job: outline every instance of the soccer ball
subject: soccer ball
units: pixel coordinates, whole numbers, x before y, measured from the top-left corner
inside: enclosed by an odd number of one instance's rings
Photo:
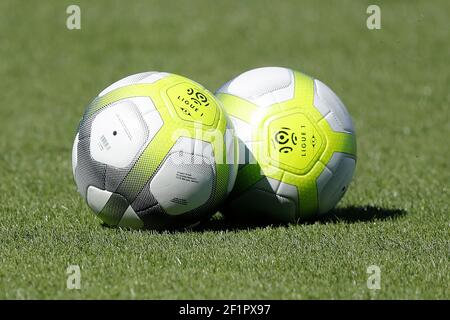
[[[237,172],[237,139],[232,134],[232,127],[216,98],[198,83],[178,75],[158,72],[146,72],[129,76],[114,83],[102,91],[88,106],[80,123],[73,146],[72,159],[73,173],[79,192],[96,215],[108,225],[135,228],[166,229],[189,227],[214,213],[233,187]]]
[[[231,194],[225,213],[254,218],[290,222],[324,213],[333,208],[345,193],[352,178],[356,163],[356,142],[353,124],[349,114],[342,102],[330,88],[320,81],[293,70],[277,67],[268,67],[250,70],[225,83],[216,93],[233,123],[240,143],[239,170],[235,186]]]

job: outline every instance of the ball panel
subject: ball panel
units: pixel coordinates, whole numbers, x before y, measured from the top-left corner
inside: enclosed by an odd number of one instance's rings
[[[149,179],[149,180],[141,191],[134,200],[131,205],[136,212],[142,211],[154,206],[158,203],[157,201],[151,192],[150,187],[151,179]]]
[[[117,226],[121,219],[122,219],[123,215],[129,206],[127,199],[121,195],[113,192],[107,202],[103,208],[98,214],[98,216],[102,221],[111,226]]]
[[[172,215],[177,215],[185,213],[203,205],[210,197],[212,193],[213,183],[211,178],[213,175],[213,170],[211,165],[206,163],[202,156],[187,154],[173,153],[166,160],[153,178],[150,184],[150,189],[155,198],[167,214]]]
[[[327,194],[327,190],[325,190],[326,187],[333,177],[333,174],[331,170],[326,167],[325,167],[319,176],[316,181],[316,185],[318,194],[318,204],[319,208],[318,208],[320,213],[324,213],[331,209],[330,204],[331,206],[334,201],[335,200],[329,201],[328,202]]]
[[[236,136],[237,136],[238,149],[238,153],[239,161],[238,159],[239,169],[241,169],[245,165],[251,163],[256,163],[256,162],[252,153],[252,129],[250,125],[246,122],[230,115],[229,117],[235,129],[234,130]]]
[[[321,131],[311,119],[306,116],[302,109],[298,108],[274,115],[264,123],[264,129],[266,134],[264,138],[266,149],[258,158],[259,161],[265,161],[274,165],[278,166],[282,169],[293,173],[302,174],[309,172],[312,167],[323,152],[323,145],[326,143]],[[265,160],[269,155],[270,159]]]
[[[292,99],[294,96],[294,89],[293,72],[289,69],[277,67],[265,67],[251,70],[241,74],[221,87],[217,92],[231,94],[247,100],[261,107],[269,106],[274,103],[286,101]]]
[[[286,183],[281,181],[276,192],[277,194],[294,202],[296,207],[296,217],[298,216],[297,211],[298,213],[299,203],[299,192],[296,186]]]
[[[151,191],[150,184],[154,175],[160,169],[156,168],[155,173],[151,175],[146,183],[142,189],[133,201],[132,204],[133,209],[137,212],[141,212],[158,205],[158,203]],[[195,140],[191,138],[185,137],[180,137],[169,151],[165,158],[162,160],[160,165],[165,162],[170,155],[176,153],[180,153],[189,155],[193,153],[194,151]],[[159,206],[161,209],[162,211],[162,206]],[[202,149],[199,147],[200,151]]]
[[[278,180],[266,177],[263,177],[263,178],[253,185],[252,188],[255,188],[261,190],[266,191],[270,193],[276,193],[278,189],[281,182]]]
[[[133,97],[120,100],[100,110],[92,116],[81,120],[78,136],[83,140],[90,141],[94,134],[92,129],[94,121],[96,122],[94,127],[104,128],[105,123],[107,128],[111,122],[107,117],[102,120],[101,115],[106,112],[114,117],[121,116],[121,109],[132,108],[131,116],[138,119],[139,125],[144,132],[147,131],[147,136],[144,143],[138,143],[142,146],[135,153],[134,157],[129,153],[124,153],[129,156],[127,165],[117,163],[117,157],[106,158],[109,165],[105,166],[91,157],[90,150],[93,146],[89,142],[89,150],[77,150],[80,148],[74,146],[75,150],[73,156],[77,158],[77,164],[79,167],[78,158],[82,157],[84,167],[83,174],[75,174],[75,179],[80,187],[80,193],[84,194],[87,187],[92,184],[100,188],[115,192],[137,160],[142,152],[157,134],[163,125],[163,121],[161,115],[156,109],[152,101],[149,97]],[[127,136],[135,131],[137,127],[132,123],[127,125],[128,132],[124,131]],[[110,139],[106,141],[109,145],[111,139],[119,137],[113,135],[114,129],[109,128],[113,130],[105,131],[106,135],[109,131]],[[93,183],[93,177],[97,174],[101,182]],[[129,196],[128,193],[121,190],[123,196]],[[88,173],[89,181],[84,178]],[[86,143],[81,146],[86,149]],[[122,150],[115,149],[121,154]],[[101,144],[101,135],[97,133],[100,139]],[[98,169],[95,171],[90,166]],[[119,121],[121,127],[123,122]],[[128,127],[134,128],[130,131]],[[124,166],[121,168],[117,167],[120,165]],[[137,135],[142,134],[138,131]]]
[[[352,178],[356,166],[356,162],[354,158],[347,154],[335,152],[323,171],[318,178],[316,182],[318,192],[319,208],[319,213],[323,214],[332,209],[340,200],[348,189],[348,186]]]
[[[78,191],[85,200],[87,196],[87,190],[89,186],[94,186],[100,189],[105,189],[105,177],[106,165],[93,160],[90,154],[90,144],[89,137],[78,140],[77,155],[77,164],[74,177],[76,182]]]
[[[333,131],[338,132],[346,132],[345,130],[342,122],[336,115],[333,111],[330,111],[324,118],[325,122],[326,121]]]
[[[86,199],[89,206],[95,213],[98,213],[102,211],[110,198],[112,194],[113,193],[106,190],[104,190],[100,189],[93,186],[89,186],[87,190],[87,197]]]
[[[252,187],[259,190],[263,190],[269,193],[273,193],[285,199],[289,199],[295,203],[298,207],[298,191],[297,187],[288,183],[281,181],[283,178],[281,180],[275,179],[268,177],[264,177],[259,181]],[[296,211],[297,213],[297,208]]]
[[[314,105],[321,113],[327,120],[332,129],[337,132],[345,132],[354,133],[354,127],[350,116],[346,108],[338,96],[327,86],[319,80],[315,79],[314,82]]]
[[[90,154],[95,161],[120,168],[124,168],[130,165],[144,145],[147,140],[148,136],[147,126],[137,106],[132,102],[128,100],[123,100],[113,104],[107,108],[102,109],[95,117],[92,123],[92,127],[90,141]]]
[[[235,184],[232,193],[238,194],[243,192],[249,188],[257,182],[263,177],[260,166],[255,164],[248,164],[239,169]]]
[[[109,132],[109,140],[105,140],[111,148],[110,140],[118,142],[119,134],[119,130],[114,128],[127,126],[123,131],[121,139],[126,141],[130,136],[137,142],[136,136],[147,134],[146,138],[141,140],[136,144],[129,142],[125,147],[120,145],[115,149],[119,155],[114,155],[104,154],[105,159],[97,159],[108,163],[102,175],[104,178],[104,188],[115,192],[128,174],[142,152],[157,134],[163,125],[163,121],[160,114],[156,109],[152,101],[149,97],[135,97],[124,99],[102,109],[82,123],[80,131],[85,137],[94,140],[95,135],[100,136],[100,143],[102,143],[102,139],[100,134],[91,129],[96,127],[99,132],[103,129],[107,136]],[[111,125],[112,121],[108,117],[102,117],[103,113],[108,113],[120,121],[118,125],[108,131],[104,128]],[[132,195],[121,189],[122,194],[132,200]],[[128,108],[133,109],[124,115],[129,117],[127,118],[123,116],[123,111]],[[91,158],[91,163],[100,163]],[[130,152],[123,152],[122,148],[126,148]],[[113,135],[114,131],[117,131],[117,136]],[[118,163],[126,159],[125,163]],[[129,143],[134,149],[128,147]],[[131,121],[123,121],[128,120],[131,116]],[[141,132],[136,130],[141,128]],[[93,147],[91,142],[90,149]]]
[[[75,138],[74,141],[72,149],[72,172],[74,177],[75,177],[75,173],[77,165],[78,144],[79,142],[79,133],[77,133]]]
[[[131,165],[124,168],[119,168],[110,166],[106,166],[105,175],[105,190],[111,190],[112,192],[116,192],[119,186],[125,178],[127,175],[129,171],[132,166],[132,163]],[[128,195],[124,194],[122,195],[126,196]]]
[[[136,213],[143,222],[143,227],[148,229],[157,230],[169,230],[174,229],[185,228],[199,223],[205,216],[198,215],[196,211],[190,212],[180,215],[170,215],[166,214],[162,207],[158,204],[145,210]]]
[[[356,158],[356,151],[357,147],[355,134],[346,132],[336,132],[331,129],[328,123],[324,117],[318,123],[319,127],[327,138],[327,142],[325,150],[320,159],[323,163],[327,163],[331,158],[334,152],[338,152],[350,154]]]
[[[233,125],[235,132],[235,133],[239,139],[243,142],[248,142],[252,141],[252,129],[251,125],[244,121],[233,116],[228,116],[231,121]]]
[[[112,91],[119,88],[124,87],[128,85],[142,83],[150,84],[155,82],[169,75],[168,73],[159,72],[155,71],[151,71],[149,72],[145,72],[132,75],[126,77],[115,82],[100,92],[99,97],[103,96]]]
[[[217,119],[217,114],[220,110],[214,98],[202,87],[190,81],[184,81],[186,82],[181,82],[174,85],[169,88],[166,93],[176,113],[174,116],[189,123],[194,123],[209,126],[214,126]]]
[[[238,97],[230,94],[222,93],[217,93],[216,97],[221,101],[228,116],[231,116],[246,122],[250,124],[255,120],[254,118],[257,112],[261,110],[258,106],[243,98]]]
[[[123,227],[135,229],[139,229],[143,227],[144,225],[143,221],[142,221],[136,213],[131,206],[129,206],[123,215],[121,219],[118,224],[119,227]]]
[[[259,189],[252,188],[245,192],[228,204],[227,211],[230,215],[238,216],[243,219],[253,219],[256,221],[273,220],[283,222],[292,222],[296,220],[296,206],[295,202],[288,198],[275,194],[271,192]]]
[[[227,195],[229,194],[234,186],[236,180],[238,169],[239,154],[238,143],[238,138],[236,137],[234,127],[229,117],[227,120],[226,131],[224,134],[224,147],[226,151],[226,157],[225,164],[229,167],[228,184],[226,190]]]
[[[103,221],[111,225],[130,228],[139,228],[143,226],[143,223],[134,211],[132,207],[127,205],[127,203],[121,196],[106,190],[102,190],[92,186],[89,186],[87,193],[87,202],[89,206],[95,213],[100,215]]]

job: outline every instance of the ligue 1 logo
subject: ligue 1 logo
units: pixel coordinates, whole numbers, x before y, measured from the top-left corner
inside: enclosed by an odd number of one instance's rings
[[[291,129],[287,127],[283,127],[273,135],[272,141],[273,147],[279,151],[281,153],[288,153],[292,152],[297,145],[298,139],[296,133]]]

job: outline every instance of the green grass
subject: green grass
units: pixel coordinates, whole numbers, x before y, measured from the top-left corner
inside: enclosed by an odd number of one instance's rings
[[[382,30],[370,31],[366,28],[366,8],[372,1],[284,1],[276,4],[271,1],[152,1],[111,2],[107,1],[76,1],[82,9],[82,30],[70,31],[65,28],[66,8],[73,1],[0,1],[0,128],[0,298],[95,298],[250,298],[305,299],[313,298],[354,299],[450,299],[450,220],[449,203],[450,69],[448,64],[450,31],[448,25],[449,1],[437,1],[377,1],[382,10]],[[200,82],[213,91],[224,81],[247,69],[267,65],[289,66],[323,80],[342,97],[354,119],[358,137],[358,166],[352,185],[332,217],[311,223],[285,226],[250,227],[236,226],[218,217],[200,230],[174,233],[120,230],[103,227],[76,192],[71,172],[71,147],[77,125],[87,103],[104,87],[125,75],[148,70],[167,71],[185,75]],[[71,263],[82,267],[81,290],[66,290],[66,269]],[[370,264],[381,267],[381,290],[374,291],[367,288],[367,268]]]

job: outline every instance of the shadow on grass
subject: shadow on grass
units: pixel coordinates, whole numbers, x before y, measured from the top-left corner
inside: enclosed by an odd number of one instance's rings
[[[307,224],[322,223],[336,223],[340,222],[349,223],[359,223],[377,220],[387,220],[396,219],[407,214],[407,211],[402,209],[393,209],[381,208],[370,206],[350,206],[350,207],[334,209],[325,215],[304,221],[301,221],[297,224],[309,225]],[[249,230],[268,227],[287,227],[289,223],[275,223],[272,221],[261,221],[257,223],[253,221],[247,221],[239,219],[220,216],[216,216],[209,221],[205,222],[190,230],[195,232],[214,231],[226,231]]]
[[[276,223],[269,221],[259,221],[239,219],[229,217],[225,217],[220,214],[220,215],[213,217],[213,219],[204,222],[190,230],[194,232],[217,231],[232,231],[247,230],[251,230],[269,227],[286,227],[289,225],[286,223]]]
[[[376,220],[387,220],[396,219],[401,217],[407,214],[407,211],[403,209],[392,209],[382,208],[370,206],[350,206],[350,207],[334,209],[325,215],[319,218],[317,221],[326,223],[329,222],[339,222],[354,223],[371,221]]]
[[[297,224],[308,225],[317,223],[321,224],[330,223],[337,223],[341,222],[348,223],[359,223],[368,222],[376,220],[390,220],[399,218],[407,214],[407,211],[402,209],[391,209],[368,206],[350,206],[350,207],[334,209],[322,216],[298,222]],[[190,228],[166,230],[147,230],[157,233],[201,232],[214,231],[234,231],[259,229],[268,227],[277,228],[284,228],[294,224],[290,223],[277,222],[266,220],[255,221],[255,219],[251,220],[247,220],[243,218],[225,217],[218,212],[212,219],[203,222],[197,226]],[[101,225],[106,228],[117,228],[109,226],[105,223]]]

